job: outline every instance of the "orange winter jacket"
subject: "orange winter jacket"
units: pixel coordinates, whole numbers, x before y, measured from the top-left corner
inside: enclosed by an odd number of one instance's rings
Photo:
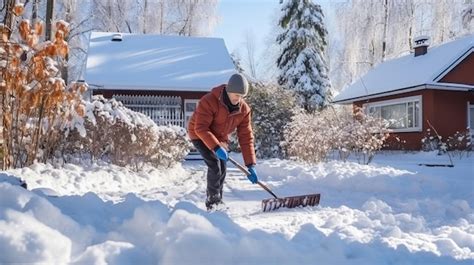
[[[230,134],[236,129],[239,143],[241,148],[245,165],[256,164],[256,159],[254,145],[254,139],[251,124],[251,110],[247,103],[242,99],[240,103],[240,110],[230,113],[223,100],[223,95],[226,85],[222,85],[212,89],[210,93],[208,93],[201,98],[196,109],[191,118],[188,125],[188,134],[191,140],[201,139],[210,150],[214,150],[221,143],[228,143]]]

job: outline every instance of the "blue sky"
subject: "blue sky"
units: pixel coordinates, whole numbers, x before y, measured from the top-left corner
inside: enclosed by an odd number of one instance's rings
[[[219,22],[212,36],[224,38],[228,51],[231,53],[239,49],[241,53],[245,53],[245,35],[250,31],[255,37],[255,43],[257,47],[257,54],[261,53],[265,46],[265,38],[267,38],[272,27],[276,23],[279,16],[280,0],[219,0],[218,7]],[[339,2],[345,2],[349,0],[317,0],[315,2],[321,5],[326,19],[328,30],[334,28],[333,14],[327,13],[333,9],[329,8],[330,3]]]
[[[225,41],[229,52],[232,52],[240,47],[244,46],[246,32],[251,30],[257,39],[256,42],[257,46],[261,46],[264,38],[268,33],[271,27],[271,18],[279,8],[279,0],[219,0],[218,11],[220,19],[213,35],[215,37],[222,37]]]

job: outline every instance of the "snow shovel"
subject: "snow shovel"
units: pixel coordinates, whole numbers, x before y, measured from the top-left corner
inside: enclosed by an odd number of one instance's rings
[[[271,198],[262,200],[262,208],[263,212],[275,210],[282,207],[291,208],[297,207],[314,206],[318,205],[320,200],[320,194],[313,194],[296,196],[286,197],[279,198],[265,185],[261,182],[257,180],[257,184],[273,196],[275,198]],[[248,176],[250,173],[246,168],[241,165],[236,161],[233,158],[229,157],[229,160],[238,168],[244,173]]]

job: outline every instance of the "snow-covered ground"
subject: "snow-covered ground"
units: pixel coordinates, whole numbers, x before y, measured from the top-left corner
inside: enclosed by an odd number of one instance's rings
[[[438,156],[434,153],[387,153],[378,155],[373,163],[367,166],[351,162],[333,161],[310,166],[290,161],[275,159],[260,161],[257,167],[261,180],[267,183],[279,197],[321,192],[320,206],[291,209],[262,213],[260,201],[270,196],[257,185],[253,185],[235,168],[230,167],[224,192],[224,198],[229,209],[223,212],[208,213],[204,210],[205,172],[202,161],[189,161],[167,170],[144,168],[138,173],[120,167],[108,165],[79,166],[69,164],[61,168],[43,164],[4,172],[0,176],[0,264],[18,263],[75,264],[337,264],[474,264],[474,155],[461,160],[454,158],[454,167],[424,167],[418,163],[449,163],[447,156]],[[33,192],[11,184],[15,180],[10,176],[18,176],[26,180]]]

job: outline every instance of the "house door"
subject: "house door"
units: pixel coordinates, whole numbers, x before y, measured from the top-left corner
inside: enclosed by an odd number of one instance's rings
[[[188,123],[192,115],[196,109],[199,101],[199,99],[185,99],[184,102],[184,106],[185,122],[186,128],[188,125]]]

